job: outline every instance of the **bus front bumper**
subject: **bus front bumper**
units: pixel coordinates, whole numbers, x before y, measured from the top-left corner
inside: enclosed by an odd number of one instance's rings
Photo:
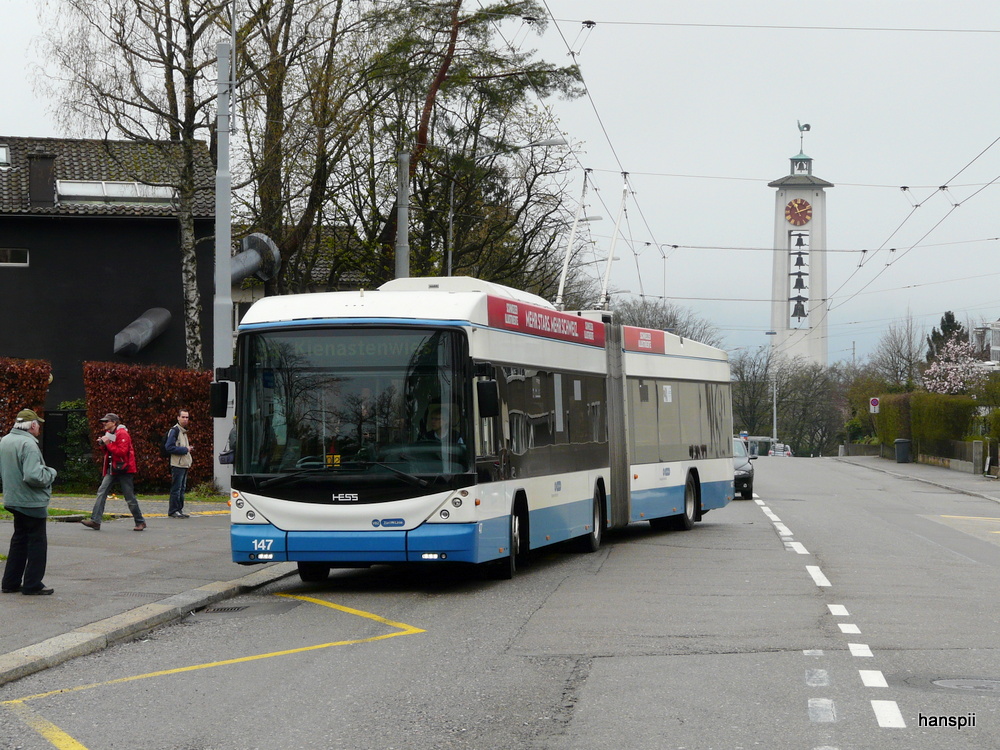
[[[483,550],[481,524],[424,524],[412,530],[334,531],[283,531],[270,524],[231,525],[232,562],[246,564],[291,561],[355,564],[393,563],[439,561],[478,563],[497,558],[506,552],[493,545]]]

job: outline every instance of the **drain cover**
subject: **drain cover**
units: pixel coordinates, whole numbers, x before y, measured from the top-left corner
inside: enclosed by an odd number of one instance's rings
[[[1000,692],[1000,680],[978,679],[944,679],[940,680],[934,680],[933,684],[942,687],[955,689],[979,691],[994,692]]]

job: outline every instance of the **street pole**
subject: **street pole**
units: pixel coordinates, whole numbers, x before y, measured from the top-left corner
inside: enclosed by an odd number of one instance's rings
[[[449,201],[447,249],[446,258],[446,277],[452,277],[454,229],[454,179],[453,175],[449,182]]]
[[[775,377],[772,382],[773,384],[773,411],[772,434],[772,445],[777,442],[777,383]]]
[[[395,256],[395,278],[409,278],[408,214],[409,192],[409,172],[410,156],[409,152],[400,152],[398,156],[397,197],[397,218]]]
[[[218,43],[217,48],[218,72],[217,125],[217,170],[215,188],[215,293],[213,304],[213,361],[215,369],[230,367],[233,363],[233,347],[231,279],[231,195],[232,191],[230,165],[230,111],[232,91],[231,72],[231,47],[229,43]],[[225,445],[233,423],[234,389],[230,388],[226,417],[213,419],[212,456],[215,483],[228,494],[231,478],[231,466],[219,464],[219,456]],[[205,450],[206,446],[198,446],[201,450]]]

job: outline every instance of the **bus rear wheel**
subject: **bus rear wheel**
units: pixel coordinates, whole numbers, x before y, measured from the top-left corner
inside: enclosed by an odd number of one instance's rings
[[[326,581],[328,578],[331,566],[327,564],[314,562],[298,562],[297,565],[299,577],[304,583],[316,583]]]
[[[599,490],[595,490],[592,507],[591,522],[591,528],[589,533],[577,538],[577,547],[579,551],[586,553],[592,553],[599,550],[603,540],[604,520],[603,513],[602,494]]]
[[[695,480],[692,475],[688,475],[684,490],[684,509],[681,514],[650,520],[650,526],[656,530],[675,530],[682,531],[692,529],[698,516],[698,492]]]

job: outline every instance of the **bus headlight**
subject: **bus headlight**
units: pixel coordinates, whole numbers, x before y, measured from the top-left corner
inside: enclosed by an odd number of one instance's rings
[[[450,517],[450,513],[451,512],[446,509],[442,509],[439,514],[440,518],[444,519],[448,519]]]
[[[462,499],[459,497],[455,497],[451,500],[451,504],[456,508],[460,508],[462,505]]]

